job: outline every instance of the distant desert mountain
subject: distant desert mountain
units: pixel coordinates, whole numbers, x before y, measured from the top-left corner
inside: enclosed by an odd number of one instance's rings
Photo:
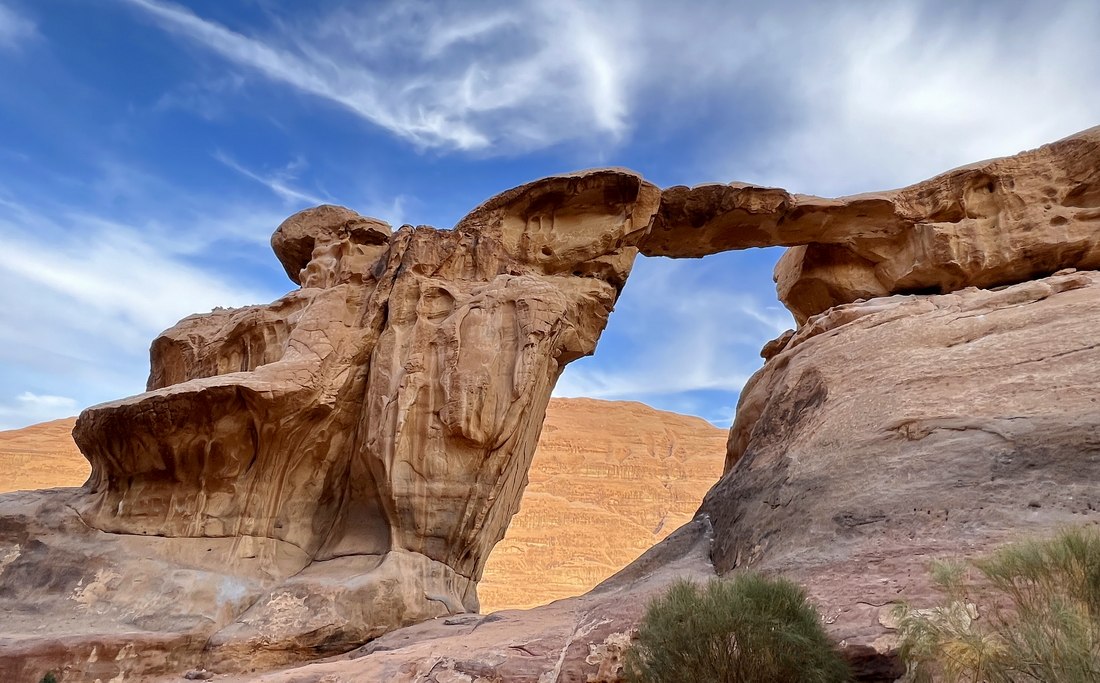
[[[0,431],[0,493],[17,490],[77,486],[82,485],[90,473],[89,463],[80,453],[71,435],[76,418],[70,417],[37,424],[18,430]]]
[[[490,557],[479,590],[483,611],[530,607],[585,592],[620,569],[692,517],[707,490],[717,481],[724,463],[726,432],[699,418],[654,409],[641,403],[577,399],[551,400],[521,508]],[[0,491],[82,485],[89,473],[89,466],[70,436],[76,418],[67,418],[0,433]]]
[[[693,516],[702,499],[721,474],[727,433],[702,419],[658,410],[636,402],[612,402],[588,399],[553,399],[550,403],[519,513],[513,518],[506,535],[490,555],[479,591],[484,611],[517,607],[530,607],[585,592],[639,556]]]

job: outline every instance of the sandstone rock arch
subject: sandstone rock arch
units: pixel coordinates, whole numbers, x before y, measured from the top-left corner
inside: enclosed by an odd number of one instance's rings
[[[16,549],[1,579],[66,566],[70,574],[47,570],[37,609],[77,610],[91,652],[107,646],[96,622],[111,621],[114,634],[144,628],[195,661],[231,662],[247,651],[258,665],[345,650],[403,624],[477,609],[476,584],[489,552],[516,511],[553,383],[567,363],[593,351],[637,254],[688,257],[759,246],[789,246],[775,273],[781,298],[801,327],[769,348],[770,357],[846,320],[846,304],[886,295],[1011,284],[1067,268],[1100,269],[1100,127],[1033,151],[958,169],[905,189],[829,200],[737,183],[660,189],[628,170],[601,169],[543,179],[505,192],[477,207],[451,230],[406,226],[398,230],[344,208],[324,206],[298,213],[277,229],[271,244],[298,289],[270,304],[188,317],[154,341],[148,393],[87,409],[73,434],[94,469],[84,489],[0,501],[0,519],[14,519],[6,541]],[[775,417],[766,394],[749,390],[743,396],[727,451],[727,472],[743,457],[756,429]],[[122,574],[179,600],[168,606],[120,591]],[[761,541],[736,527],[725,536],[748,539],[720,551],[726,569]],[[711,502],[710,509],[734,527],[742,514]],[[818,389],[791,375],[810,406]],[[774,363],[761,377],[787,378]],[[99,573],[76,571],[74,557]]]

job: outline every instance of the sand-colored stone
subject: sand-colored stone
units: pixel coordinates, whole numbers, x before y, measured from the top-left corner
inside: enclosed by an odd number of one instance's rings
[[[478,589],[482,612],[532,607],[589,591],[692,518],[703,497],[721,474],[727,433],[698,418],[656,410],[639,403],[576,399],[551,399],[521,505],[506,534],[491,554]],[[75,419],[71,418],[0,433],[0,460],[6,467],[0,474],[0,492],[19,489],[78,486],[88,477],[88,465],[70,436]]]
[[[834,305],[898,293],[946,293],[970,286],[991,287],[1048,275],[1064,268],[1094,269],[1100,267],[1100,126],[1018,155],[972,164],[902,189],[827,199],[738,183],[665,188],[661,207],[651,232],[638,243],[643,254],[693,258],[727,250],[779,245],[791,247],[776,266],[779,297],[800,323]]]
[[[747,385],[730,443],[730,470],[708,494],[698,517],[591,593],[530,610],[465,620],[437,620],[391,633],[348,658],[235,680],[292,681],[450,680],[513,681],[615,681],[602,675],[617,643],[628,637],[646,601],[678,577],[697,581],[745,568],[781,574],[805,585],[860,681],[893,681],[904,672],[886,614],[900,600],[923,606],[939,598],[932,593],[927,565],[934,558],[973,556],[1029,534],[1048,534],[1067,525],[1100,522],[1100,273],[1078,271],[995,290],[968,289],[947,295],[898,296],[840,307],[793,334]]]
[[[347,213],[330,227],[325,208],[294,217],[285,231],[314,233],[313,240],[273,240],[285,267],[304,285],[273,304],[190,317],[154,343],[150,393],[88,409],[73,433],[94,467],[86,488],[10,494],[0,498],[1,677],[26,678],[57,657],[100,678],[167,673],[198,663],[225,668],[262,667],[347,649],[405,624],[477,609],[476,582],[519,503],[551,390],[564,364],[593,350],[637,253],[686,257],[751,246],[798,245],[777,269],[780,290],[801,328],[765,348],[766,365],[747,385],[729,441],[727,473],[703,502],[715,532],[704,553],[722,573],[746,566],[788,573],[809,585],[843,645],[873,681],[894,671],[878,610],[891,599],[925,597],[924,557],[985,549],[1023,530],[1043,531],[1096,517],[1097,442],[1097,273],[1068,273],[1032,280],[1067,267],[1098,268],[1098,128],[1038,150],[954,171],[903,190],[825,200],[740,184],[659,190],[632,173],[608,169],[538,180],[490,199],[450,231],[404,226],[382,244],[349,228]],[[488,671],[530,656],[529,680],[581,680],[640,607],[631,587],[650,582],[671,559],[668,542],[608,583],[631,606],[605,622],[578,600],[559,604],[558,614],[595,619],[560,627],[544,649],[522,636],[522,620],[498,630]],[[443,663],[440,641],[405,660],[375,649],[366,658],[394,673],[416,674],[428,655],[455,681],[468,662],[460,640]],[[132,659],[119,646],[128,638],[150,654]]]
[[[19,490],[81,486],[87,479],[91,469],[88,462],[80,453],[70,434],[76,418],[63,418],[15,430],[0,431],[0,493]]]
[[[86,487],[0,500],[0,538],[12,560],[0,578],[0,606],[16,614],[2,628],[20,643],[20,656],[0,663],[0,674],[26,676],[28,664],[57,653],[53,638],[63,637],[69,661],[91,658],[94,639],[106,632],[138,628],[143,642],[201,642],[201,649],[175,644],[170,662],[268,666],[290,659],[346,650],[394,628],[440,615],[478,611],[476,587],[489,554],[517,510],[553,386],[567,362],[592,353],[637,252],[629,240],[648,227],[658,206],[660,190],[627,171],[599,170],[537,181],[487,201],[451,230],[404,226],[384,244],[368,244],[381,232],[373,224],[362,239],[355,217],[327,206],[295,215],[276,231],[273,246],[290,271],[302,258],[300,233],[313,231],[311,258],[300,271],[301,288],[270,304],[189,317],[153,343],[148,393],[89,408],[80,415],[72,435],[93,467]],[[102,670],[105,676],[156,674],[157,662],[137,661]],[[77,597],[91,583],[102,611],[94,623],[83,618],[89,607]],[[46,633],[27,638],[43,609],[57,616]],[[149,603],[169,595],[187,595],[161,611],[150,611]],[[84,556],[102,558],[94,576]],[[137,541],[140,549],[102,549]],[[132,590],[132,582],[155,586],[155,591]]]
[[[815,243],[787,251],[775,267],[780,297],[800,322],[835,305],[869,297],[908,292],[950,292],[969,286],[989,287],[1011,284],[1051,274],[1063,268],[1094,269],[1100,267],[1100,126],[1029,152],[962,167],[906,188],[881,194],[892,203],[894,216],[903,223],[888,235],[853,235],[839,244]]]
[[[922,606],[932,601],[927,564],[935,557],[980,555],[1012,538],[1052,534],[1066,525],[1100,524],[1100,271],[1070,272],[994,290],[970,288],[946,295],[890,297],[836,307],[802,327],[746,384],[730,436],[726,475],[708,494],[701,509],[713,519],[716,539],[712,555],[719,573],[748,567],[783,573],[806,584],[823,609],[836,636],[852,646],[888,643],[879,608],[904,599]]]
[[[439,682],[488,683],[622,683],[622,652],[629,643],[635,626],[649,601],[678,580],[704,581],[715,576],[709,553],[714,535],[706,517],[687,523],[628,567],[586,594],[529,610],[509,610],[486,616],[470,615],[437,619],[395,631],[355,651],[322,662],[270,672],[215,677],[219,682],[263,681],[267,683],[304,683],[308,681],[340,683],[416,683]],[[156,683],[170,683],[173,677],[156,678]]]
[[[483,611],[532,607],[588,591],[692,518],[703,496],[721,473],[726,434],[702,419],[656,410],[639,403],[601,401],[589,399],[552,399],[520,509],[490,557],[479,590]]]

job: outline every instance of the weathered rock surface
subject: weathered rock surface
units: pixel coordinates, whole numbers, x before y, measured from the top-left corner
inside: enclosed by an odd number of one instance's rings
[[[779,245],[795,247],[784,254],[775,271],[780,298],[800,322],[835,305],[897,293],[945,293],[971,286],[987,287],[1017,283],[1065,268],[1100,269],[1100,126],[1028,152],[962,167],[906,188],[828,200],[738,183],[664,189],[660,209],[651,232],[639,245],[643,254],[693,258],[726,250]]]
[[[32,677],[49,656],[78,664],[103,679],[121,672],[170,673],[187,664],[264,667],[345,650],[406,624],[477,609],[476,582],[517,507],[553,383],[566,363],[593,350],[637,252],[685,257],[750,246],[798,245],[776,270],[782,296],[801,326],[765,347],[766,364],[746,386],[727,447],[727,473],[708,495],[697,520],[627,569],[610,586],[665,586],[674,551],[712,558],[718,573],[749,567],[788,574],[808,585],[865,681],[897,673],[883,616],[893,600],[927,598],[926,558],[982,550],[1018,534],[1095,520],[1100,460],[1099,274],[1077,271],[1031,280],[1068,267],[1097,268],[1100,127],[1029,153],[959,169],[906,189],[832,200],[743,185],[658,189],[626,171],[604,170],[551,178],[510,190],[478,207],[451,232],[406,226],[383,242],[384,226],[360,226],[355,215],[327,208],[293,217],[273,246],[301,289],[270,305],[192,316],[155,342],[149,393],[87,410],[74,433],[93,470],[85,489],[16,494],[0,499],[0,608],[5,611],[0,677]],[[431,627],[387,635],[356,665],[364,679],[423,675],[439,681],[493,677],[464,671],[515,671],[510,680],[580,680],[599,675],[596,651],[620,640],[649,592],[593,594],[531,612],[500,628],[478,619],[464,638],[446,639]],[[426,634],[432,642],[389,655],[409,633]],[[713,569],[690,559],[671,573],[709,576]],[[521,634],[525,622],[542,634],[545,650]],[[134,641],[149,644],[150,657],[130,658]]]
[[[370,244],[383,230],[372,224],[362,238],[359,218],[326,207],[294,216],[277,232],[272,244],[289,271],[302,262],[301,234],[313,233],[311,258],[300,271],[302,287],[272,304],[189,317],[153,343],[149,393],[87,409],[77,420],[74,437],[93,469],[85,488],[8,497],[0,511],[0,541],[10,559],[0,579],[0,607],[12,614],[3,627],[19,645],[19,656],[0,660],[0,673],[18,678],[34,674],[29,663],[57,653],[55,637],[64,640],[69,662],[99,661],[95,641],[100,633],[141,631],[141,642],[173,641],[172,663],[203,661],[223,668],[246,662],[257,667],[347,649],[396,627],[441,615],[478,611],[476,587],[488,555],[517,509],[553,385],[567,362],[592,352],[637,252],[629,239],[648,228],[659,201],[660,190],[625,171],[604,170],[547,179],[508,192],[476,209],[451,232],[406,225],[383,244]],[[115,671],[151,674],[164,662],[121,660]],[[75,596],[92,582],[99,600],[95,618]],[[46,634],[32,635],[46,610],[54,616]],[[172,596],[187,596],[162,609],[153,608]]]
[[[969,289],[946,295],[898,296],[838,307],[790,336],[747,385],[730,438],[728,472],[706,497],[698,517],[592,593],[534,609],[460,621],[437,620],[391,633],[350,657],[247,679],[277,681],[615,681],[615,655],[628,640],[644,602],[678,576],[698,580],[744,568],[784,574],[806,585],[861,681],[890,681],[904,672],[895,657],[890,609],[901,599],[920,605],[933,600],[927,566],[933,558],[975,555],[1022,536],[1047,533],[1069,524],[1100,523],[1100,380],[1100,273],[1077,271],[996,290]]]
[[[259,680],[274,683],[304,683],[308,681],[383,681],[398,683],[458,681],[485,683],[621,683],[622,654],[648,601],[668,588],[677,578],[703,582],[715,575],[709,556],[713,533],[708,520],[703,517],[686,524],[631,565],[585,595],[529,610],[504,611],[487,616],[470,615],[439,619],[395,631],[350,654],[325,662],[264,674],[218,678],[225,681]]]
[[[939,296],[897,296],[837,307],[802,327],[745,387],[730,435],[726,475],[709,493],[701,509],[714,520],[716,541],[712,556],[720,573],[746,567],[783,573],[805,583],[820,604],[834,634],[851,645],[887,650],[894,644],[881,620],[896,600],[929,601],[928,561],[937,556],[974,556],[1022,535],[1051,533],[1066,525],[1100,523],[1100,272],[1072,272],[994,290],[967,289]]]
[[[532,607],[589,591],[692,518],[706,492],[722,474],[726,433],[701,419],[657,410],[639,403],[576,399],[551,399],[529,474],[529,481],[520,506],[504,538],[490,554],[478,591],[482,612]],[[0,492],[18,489],[79,486],[88,478],[88,465],[70,436],[75,420],[71,418],[0,433]]]

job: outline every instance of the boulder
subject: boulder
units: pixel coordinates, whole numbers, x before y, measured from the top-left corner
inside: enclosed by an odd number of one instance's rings
[[[305,272],[311,261],[317,261],[314,276],[331,273],[332,258],[343,260],[347,272],[364,271],[369,264],[356,264],[352,262],[355,255],[374,261],[381,250],[370,248],[386,246],[392,233],[390,224],[375,218],[365,217],[348,208],[326,204],[300,211],[283,222],[272,236],[271,246],[293,283],[305,286],[310,274]],[[328,253],[336,249],[343,253]]]

